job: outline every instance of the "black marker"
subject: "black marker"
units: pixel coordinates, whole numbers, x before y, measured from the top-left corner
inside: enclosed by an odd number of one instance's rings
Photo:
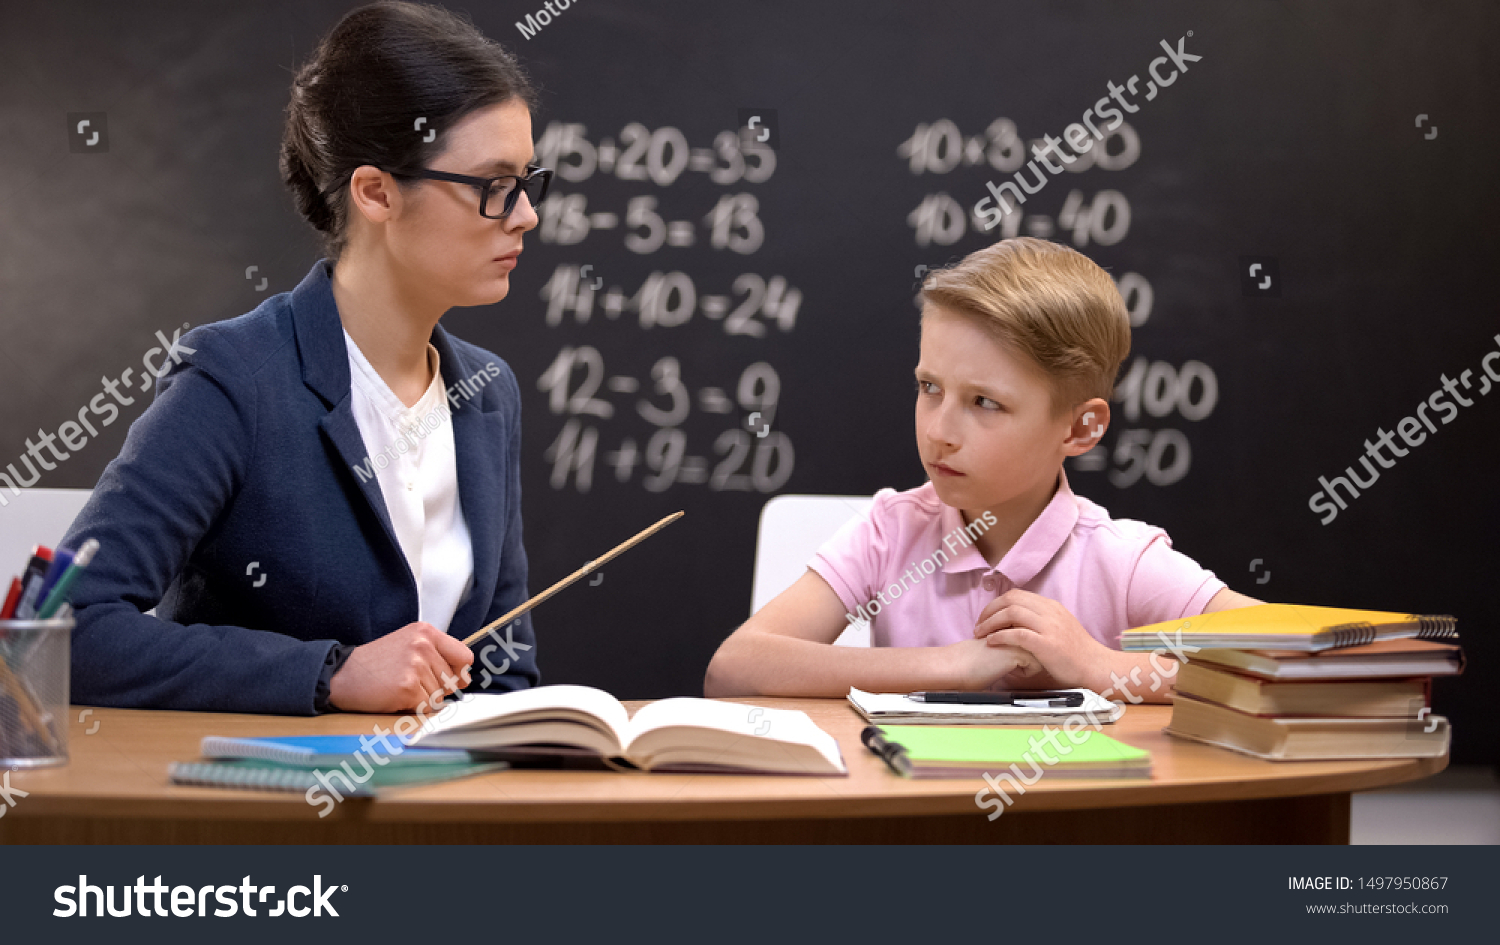
[[[1031,708],[1061,708],[1082,706],[1084,699],[1083,693],[1075,691],[1048,690],[1044,691],[969,692],[965,691],[934,691],[909,693],[907,698],[916,702],[935,704],[1008,705]]]
[[[864,728],[861,734],[861,741],[870,751],[880,756],[895,773],[904,777],[911,777],[912,766],[904,748],[900,745],[886,740],[877,726],[870,725]]]

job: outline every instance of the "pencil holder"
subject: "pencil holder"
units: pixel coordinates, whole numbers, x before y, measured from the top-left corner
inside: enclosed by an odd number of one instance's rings
[[[70,640],[75,621],[72,617],[37,620],[0,620],[0,769],[37,767],[64,764],[68,761],[67,737],[69,704]]]

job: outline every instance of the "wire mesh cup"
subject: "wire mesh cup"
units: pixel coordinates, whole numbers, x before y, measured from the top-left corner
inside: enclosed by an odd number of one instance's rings
[[[75,620],[71,617],[36,620],[0,620],[0,769],[37,767],[64,764],[68,761],[67,735],[69,702],[70,638]]]

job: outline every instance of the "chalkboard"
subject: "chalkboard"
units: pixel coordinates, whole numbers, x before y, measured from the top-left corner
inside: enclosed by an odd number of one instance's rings
[[[535,612],[543,681],[599,685],[626,699],[698,693],[710,654],[748,614],[757,513],[775,493],[865,494],[922,483],[911,421],[920,275],[1008,235],[1035,235],[1079,248],[1112,274],[1131,308],[1134,339],[1102,446],[1067,465],[1072,486],[1113,513],[1165,527],[1177,546],[1241,591],[1263,599],[1455,614],[1470,656],[1466,676],[1437,685],[1436,709],[1454,719],[1454,761],[1496,762],[1500,735],[1485,702],[1497,688],[1496,600],[1486,586],[1500,513],[1493,489],[1500,327],[1493,300],[1497,147],[1494,7],[1483,4],[1142,3],[704,4],[587,0],[544,16],[533,3],[449,4],[518,53],[544,91],[534,127],[540,157],[559,173],[503,303],[446,315],[448,329],[505,357],[523,387],[523,517],[536,590],[675,509],[686,518]],[[299,281],[319,254],[276,176],[275,153],[292,70],[351,4],[273,2],[253,6],[174,3],[143,11],[95,2],[6,10],[3,263],[0,469],[131,368],[137,394],[115,422],[41,477],[40,486],[91,487],[149,398],[140,364],[162,333],[238,315]],[[1089,121],[1107,134],[1085,153],[1060,145],[1035,194],[1006,188],[1048,136],[1079,142]],[[1331,498],[1316,495],[1349,468],[1366,486]],[[1015,208],[997,221],[996,190]]]

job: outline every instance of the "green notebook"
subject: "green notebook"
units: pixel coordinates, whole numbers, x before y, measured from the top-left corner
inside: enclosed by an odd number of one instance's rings
[[[997,774],[1015,764],[1026,778],[1033,778],[1035,771],[1043,771],[1050,777],[1094,777],[1099,778],[1150,777],[1151,767],[1150,753],[1088,728],[1073,732],[1071,737],[1061,729],[1054,729],[1055,737],[1047,740],[1040,729],[1006,727],[984,728],[972,726],[896,725],[878,727],[886,740],[902,747],[912,765],[912,777],[966,777],[986,770]]]

